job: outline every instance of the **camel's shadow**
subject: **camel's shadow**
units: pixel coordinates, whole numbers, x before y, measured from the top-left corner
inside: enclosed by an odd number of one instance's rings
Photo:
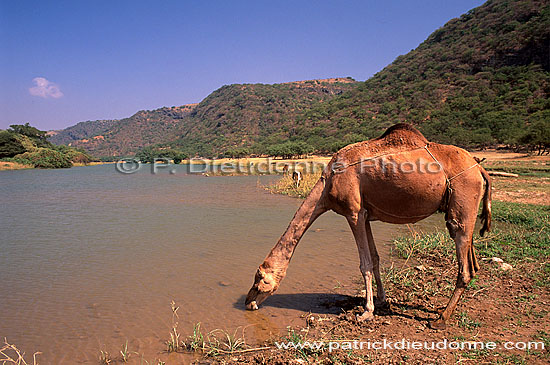
[[[266,299],[261,305],[261,307],[267,307],[291,309],[318,314],[338,314],[362,304],[364,299],[357,297],[332,293],[297,293],[295,294],[275,294]],[[243,294],[233,306],[238,309],[245,309],[244,305],[245,297]]]
[[[295,294],[275,294],[266,299],[261,306],[277,308],[292,309],[315,314],[339,314],[353,310],[364,305],[365,299],[361,297],[330,293],[297,293]],[[420,305],[412,306],[402,303],[392,303],[391,305],[375,308],[375,315],[382,316],[396,316],[414,319],[420,321],[427,321],[431,319],[431,315],[439,313]],[[235,308],[245,310],[244,303],[246,296],[242,295],[237,302],[233,303]],[[416,314],[408,313],[402,309],[415,310]]]

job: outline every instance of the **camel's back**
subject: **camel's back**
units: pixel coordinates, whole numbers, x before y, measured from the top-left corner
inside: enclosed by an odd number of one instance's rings
[[[326,171],[328,199],[336,205],[353,207],[349,211],[363,207],[367,208],[372,219],[377,219],[394,223],[411,223],[430,215],[440,207],[445,193],[447,178],[465,170],[475,162],[468,152],[456,147],[431,143],[418,131],[410,125],[400,124],[389,129],[379,138],[347,146],[337,153]],[[346,214],[343,209],[340,214]]]

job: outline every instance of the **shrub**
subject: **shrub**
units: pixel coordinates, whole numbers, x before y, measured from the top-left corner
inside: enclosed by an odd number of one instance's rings
[[[14,133],[7,131],[0,131],[0,158],[12,157],[25,152],[26,150],[21,141],[17,137]]]
[[[51,149],[43,148],[39,148],[35,151],[31,152],[26,152],[15,156],[14,160],[21,163],[26,164],[32,165],[37,168],[67,168],[72,167],[72,163],[70,157],[60,152]]]

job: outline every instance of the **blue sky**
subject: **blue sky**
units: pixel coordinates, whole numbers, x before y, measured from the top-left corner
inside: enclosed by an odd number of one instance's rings
[[[350,76],[358,80],[365,80],[393,61],[397,56],[413,49],[431,33],[452,19],[484,2],[480,0],[358,1],[260,1],[187,1],[50,1],[0,0],[0,129],[27,122],[43,130],[63,128],[87,120],[124,118],[140,110],[199,102],[210,93],[221,86],[234,83],[274,83],[321,78]]]

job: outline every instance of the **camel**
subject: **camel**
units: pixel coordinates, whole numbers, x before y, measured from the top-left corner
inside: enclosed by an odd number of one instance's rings
[[[377,292],[376,306],[387,305],[379,269],[379,258],[373,237],[370,222],[376,220],[396,224],[414,223],[430,216],[437,211],[445,212],[446,226],[456,245],[458,275],[454,291],[446,307],[429,326],[435,329],[444,329],[467,285],[479,269],[473,244],[473,233],[480,203],[483,199],[481,236],[491,228],[491,181],[485,169],[466,151],[458,147],[430,142],[413,126],[403,123],[392,126],[380,137],[345,147],[335,154],[312,189],[295,214],[288,227],[257,270],[253,285],[246,298],[245,305],[248,310],[257,310],[259,305],[278,289],[294,252],[303,234],[320,215],[331,210],[347,219],[357,245],[366,293],[366,303],[364,312],[356,317],[358,321],[373,320],[374,314],[372,279],[374,274]]]

